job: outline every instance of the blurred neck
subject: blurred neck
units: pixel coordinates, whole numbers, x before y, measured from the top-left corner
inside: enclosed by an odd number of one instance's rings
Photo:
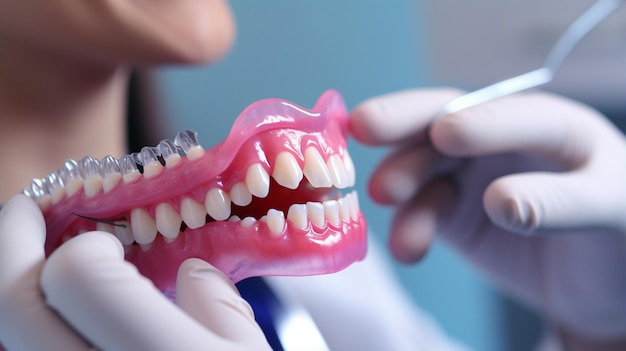
[[[126,152],[125,112],[128,74],[124,69],[101,66],[57,56],[44,52],[35,52],[23,50],[5,50],[0,57],[0,141],[0,181],[0,203],[6,202],[8,198],[29,184],[32,178],[40,178],[57,169],[61,168],[65,159],[70,158],[77,160],[89,155],[99,159],[108,154],[118,157]]]

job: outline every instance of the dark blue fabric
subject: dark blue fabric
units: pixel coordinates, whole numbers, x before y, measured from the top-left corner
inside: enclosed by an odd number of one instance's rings
[[[236,284],[243,298],[247,300],[254,312],[256,321],[260,326],[273,350],[278,351],[284,351],[274,327],[275,323],[274,316],[272,311],[279,302],[276,296],[266,282],[261,277],[255,277],[246,279]]]

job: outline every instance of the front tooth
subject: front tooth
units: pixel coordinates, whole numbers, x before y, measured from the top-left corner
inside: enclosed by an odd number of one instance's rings
[[[267,226],[273,234],[279,234],[283,232],[285,225],[285,221],[284,212],[274,209],[270,209],[267,214],[266,221]]]
[[[232,202],[239,206],[245,206],[249,204],[252,200],[252,195],[248,189],[245,183],[239,182],[232,187],[230,191],[230,197]]]
[[[67,159],[64,164],[64,168],[60,170],[65,186],[66,191],[68,198],[75,194],[78,190],[82,188],[84,183],[82,175],[80,173],[77,162],[71,159]]]
[[[84,195],[87,197],[92,197],[96,195],[102,188],[102,184],[103,180],[101,175],[101,171],[99,161],[93,158],[94,157],[86,156],[80,163],[79,167],[83,173],[84,183]]]
[[[351,220],[350,219],[350,209],[346,196],[341,198],[336,201],[338,202],[339,214],[342,220],[347,221]]]
[[[241,220],[240,225],[245,228],[248,228],[253,226],[257,221],[254,217],[246,217]]]
[[[124,246],[128,246],[134,242],[133,234],[130,223],[126,220],[117,222],[116,223],[114,230],[115,235],[120,241]]]
[[[205,207],[191,198],[184,198],[181,202],[180,213],[181,211],[181,218],[190,229],[195,229],[200,227],[204,225],[206,221],[206,211]]]
[[[325,223],[324,214],[324,209],[322,204],[318,202],[308,202],[306,205],[307,211],[307,215],[309,219],[314,225],[320,228],[323,228]]]
[[[327,187],[331,187],[333,183],[328,169],[326,164],[318,150],[314,147],[308,147],[305,152],[305,158],[303,172],[311,185],[316,188]]]
[[[137,243],[143,245],[152,243],[156,239],[157,229],[155,222],[146,211],[140,208],[137,208],[132,210],[130,215],[131,217],[130,221],[134,238]]]
[[[307,218],[307,209],[306,205],[302,204],[292,204],[288,210],[287,219],[293,223],[297,228],[304,229],[306,228],[308,223]]]
[[[229,218],[231,211],[231,200],[229,195],[221,189],[217,188],[213,188],[207,192],[205,200],[205,207],[207,212],[213,219],[218,220],[225,220]]]
[[[329,200],[323,202],[324,212],[325,216],[329,223],[337,227],[340,223],[339,210],[338,204],[336,200]]]
[[[165,238],[169,239],[173,239],[177,238],[180,232],[180,228],[182,223],[182,218],[170,204],[166,203],[160,203],[156,208],[155,212],[156,222],[156,226],[158,230]]]
[[[331,178],[333,182],[334,186],[340,189],[344,188],[348,186],[348,180],[349,182],[347,171],[346,171],[344,162],[338,154],[334,154],[329,157],[327,162],[327,166],[331,175]]]
[[[257,163],[250,166],[247,171],[246,176],[245,182],[251,194],[255,196],[260,198],[264,198],[268,195],[269,191],[270,179],[268,174],[261,164]]]
[[[350,209],[350,215],[354,220],[358,219],[359,211],[360,211],[358,199],[358,195],[356,191],[352,191],[350,195],[350,200],[351,204]]]
[[[139,155],[143,165],[143,176],[147,179],[155,176],[159,174],[163,169],[163,167],[158,159],[158,149],[151,147],[143,147]]]
[[[105,157],[100,161],[101,169],[103,177],[103,189],[105,193],[106,193],[113,189],[122,178],[121,167],[120,169],[119,163],[116,159],[109,155]]]
[[[347,151],[347,149],[344,155],[343,160],[343,161],[348,177],[348,187],[352,187],[355,185],[356,181],[356,173],[354,164],[351,157]]]
[[[303,177],[303,173],[296,159],[291,153],[285,151],[279,153],[276,159],[272,176],[277,182],[279,184],[290,189],[296,189]]]

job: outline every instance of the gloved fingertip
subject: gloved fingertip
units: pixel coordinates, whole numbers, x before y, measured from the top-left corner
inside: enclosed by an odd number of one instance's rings
[[[377,138],[373,132],[374,128],[373,128],[376,124],[376,115],[381,114],[380,104],[373,100],[367,100],[356,106],[351,112],[348,125],[350,132],[356,140],[366,144],[373,144]]]
[[[394,218],[388,244],[391,251],[395,259],[404,264],[411,264],[419,261],[425,256],[429,249],[435,234],[436,226],[436,218],[426,211],[407,211],[405,210],[398,213]]]
[[[530,234],[539,227],[537,212],[527,203],[518,199],[513,198],[504,193],[496,186],[489,186],[485,193],[483,202],[486,213],[493,223],[505,229],[522,234]]]

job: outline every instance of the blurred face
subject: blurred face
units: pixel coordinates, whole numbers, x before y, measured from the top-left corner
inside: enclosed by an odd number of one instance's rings
[[[65,54],[102,62],[106,64],[125,64],[136,65],[162,63],[200,63],[216,60],[227,52],[234,39],[234,22],[228,5],[225,0],[48,0],[44,1],[22,0],[0,0],[0,45],[6,48],[12,46]]]

